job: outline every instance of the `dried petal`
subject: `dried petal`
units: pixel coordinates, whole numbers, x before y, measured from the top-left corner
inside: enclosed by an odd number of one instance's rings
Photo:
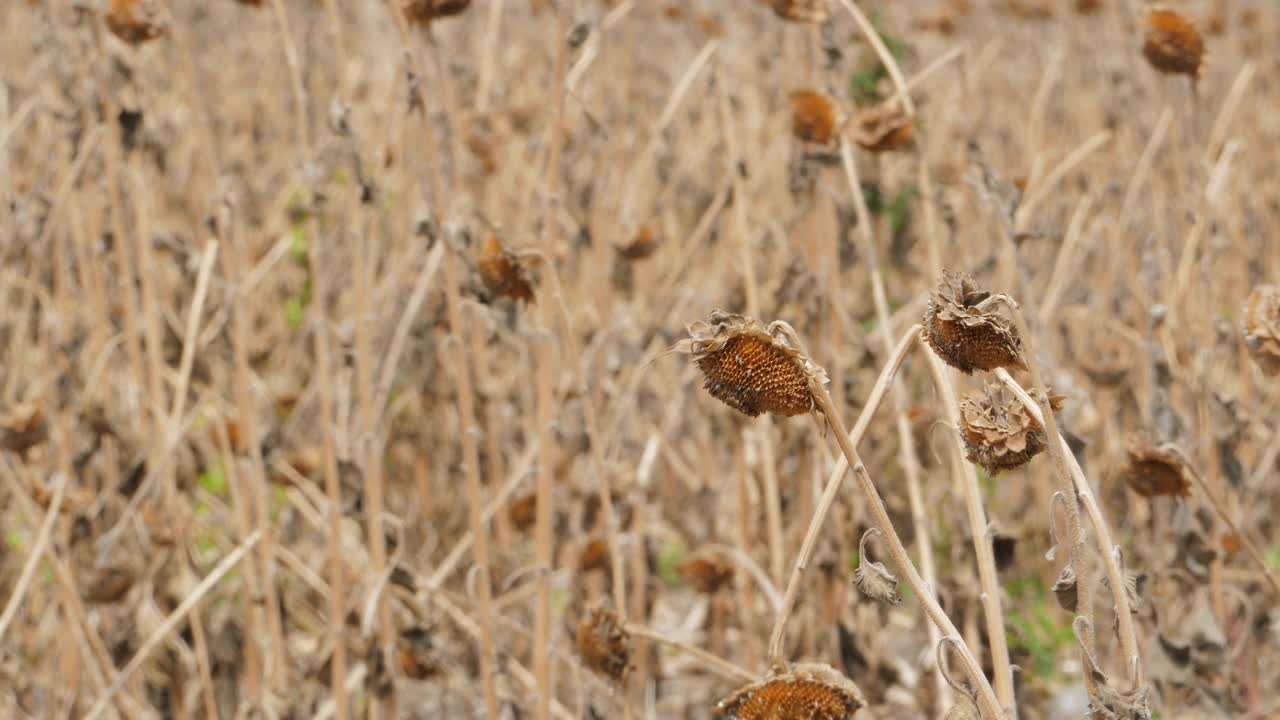
[[[716,705],[715,710],[729,720],[850,720],[866,703],[859,688],[851,681],[829,666],[821,664],[799,664],[790,671],[743,687]]]
[[[649,257],[655,252],[659,244],[659,238],[657,233],[651,225],[643,224],[627,243],[615,246],[616,251],[620,257],[629,260],[637,260]]]
[[[991,370],[1001,367],[1023,367],[1021,356],[1021,342],[1015,330],[1005,318],[980,306],[991,295],[987,292],[979,290],[967,274],[945,271],[938,287],[932,295],[924,319],[924,339],[945,362],[967,374],[976,369]]]
[[[984,467],[993,474],[1025,465],[1045,448],[1046,435],[1040,425],[1017,397],[1009,393],[1001,383],[991,383],[982,390],[976,390],[966,394],[960,401],[961,431],[969,460]],[[1051,393],[1051,406],[1055,408],[1062,398]]]
[[[716,310],[706,322],[700,321],[689,326],[690,339],[688,345],[696,365],[704,373],[704,387],[715,397],[736,410],[753,417],[765,412],[786,416],[808,413],[816,408],[812,387],[828,382],[826,372],[812,362],[781,329],[778,323],[767,327],[752,319]]]

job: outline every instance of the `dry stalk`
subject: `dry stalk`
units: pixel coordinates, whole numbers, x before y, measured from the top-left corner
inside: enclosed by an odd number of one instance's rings
[[[372,379],[374,355],[371,347],[370,328],[373,323],[372,308],[370,304],[369,267],[374,261],[370,245],[376,237],[373,224],[365,225],[363,213],[356,211],[358,236],[353,244],[352,273],[354,277],[353,288],[356,296],[355,349],[355,376],[360,427],[355,452],[358,457],[363,449],[364,460],[363,477],[367,532],[366,541],[369,546],[370,572],[375,577],[383,577],[387,564],[386,538],[383,520],[384,497],[383,458],[384,443],[380,427],[381,406],[374,405],[375,393]],[[377,593],[376,611],[380,652],[389,652],[393,642],[392,626],[384,593]],[[393,708],[397,702],[393,683],[387,701],[389,715],[394,716]],[[484,532],[479,542],[484,543]]]
[[[1069,565],[1075,574],[1077,589],[1077,616],[1092,619],[1092,594],[1087,564],[1082,554],[1083,536],[1080,522],[1078,496],[1066,460],[1069,451],[1064,449],[1064,443],[1048,442],[1060,492],[1064,495],[1065,535],[1058,541],[1066,545]],[[1056,418],[1050,406],[1046,386],[1029,329],[1017,304],[1006,296],[994,296],[1008,307],[1023,345],[1023,358],[1030,372],[1036,393],[1036,403],[1040,410],[1039,419],[1049,439],[1060,436]],[[1096,644],[1090,619],[1089,630],[1081,640],[1086,651],[1096,657]],[[1098,698],[1096,680],[1086,672],[1084,680],[1091,698]],[[1112,582],[1116,592],[1124,594],[1124,583]]]
[[[771,668],[786,666],[782,656],[786,625],[795,604],[803,574],[810,560],[827,515],[834,504],[846,469],[853,467],[861,490],[866,498],[874,524],[883,534],[882,539],[896,568],[912,590],[932,622],[936,624],[944,636],[960,640],[960,634],[938,603],[933,593],[915,569],[887,514],[879,495],[854,449],[854,444],[861,439],[906,356],[919,340],[921,328],[918,324],[908,329],[886,361],[851,434],[844,426],[824,389],[817,387],[813,389],[813,397],[818,410],[824,414],[831,425],[842,453],[815,510],[784,594],[769,643],[768,661]],[[981,666],[966,646],[960,645],[960,653],[966,674],[977,691],[980,703],[991,718],[1005,717],[999,701],[983,673]]]
[[[914,436],[906,414],[907,394],[899,378],[893,381],[895,422],[899,440],[899,457],[907,482],[908,498],[920,556],[922,576],[929,588],[938,586],[928,519],[924,508]],[[857,216],[859,249],[871,278],[873,298],[885,359],[893,355],[893,343],[889,336],[893,330],[884,283],[872,234],[872,221],[861,187],[851,145],[845,137],[840,142],[842,160]],[[1012,707],[1012,676],[1005,643],[998,644],[1005,648],[1003,665],[998,661],[997,638],[992,634],[993,666],[1000,669],[996,674],[996,691],[1005,707]],[[940,705],[945,707],[951,704],[946,680],[941,666],[935,666],[934,675]],[[927,628],[931,645],[936,646],[942,640],[938,627],[930,623]],[[1004,670],[1008,670],[1008,698],[1001,692]],[[831,259],[838,266],[839,258]]]
[[[1241,541],[1251,559],[1258,567],[1276,595],[1280,600],[1280,584],[1263,554],[1253,541],[1239,526],[1232,517],[1225,503],[1209,486],[1183,451],[1175,443],[1166,443],[1160,446],[1161,451],[1173,453],[1181,458],[1191,477],[1200,488],[1217,514]]]
[[[534,671],[538,695],[534,716],[538,720],[550,720],[554,691],[550,651],[551,629],[551,571],[554,565],[552,521],[554,442],[552,419],[554,415],[553,371],[555,360],[553,333],[554,324],[551,273],[547,273],[539,304],[541,333],[537,341],[536,409],[539,453],[535,521],[535,555],[538,567],[534,644]],[[555,256],[558,240],[560,196],[560,163],[564,137],[565,89],[568,19],[564,8],[556,7],[555,12],[553,105],[548,132],[548,149],[545,181],[547,199],[544,218],[542,249],[549,262]]]
[[[0,615],[0,640],[3,640],[7,628],[20,607],[35,570],[48,542],[65,494],[68,477],[60,473],[55,477],[53,495],[44,519],[33,543],[28,551],[27,559],[11,592],[3,612]]]
[[[448,317],[453,338],[454,372],[458,388],[458,421],[464,460],[470,525],[473,541],[473,571],[475,575],[477,607],[481,620],[480,644],[482,689],[489,720],[497,720],[499,711],[494,674],[496,655],[493,633],[489,560],[488,532],[483,517],[483,490],[481,486],[477,437],[479,430],[475,425],[474,392],[465,334],[467,327],[463,320],[456,258],[452,252],[446,252],[444,260],[445,291]],[[445,233],[454,234],[457,230],[449,227]]]
[[[263,536],[256,531],[235,549],[226,555],[219,563],[166,618],[160,625],[143,643],[127,664],[84,716],[86,720],[95,720],[104,712],[114,696],[154,651],[185,618],[188,614],[208,593],[253,547]]]
[[[693,645],[680,641],[654,629],[635,623],[626,623],[624,627],[625,631],[634,637],[642,637],[659,642],[674,648],[699,660],[703,666],[727,680],[742,682],[752,682],[758,679],[756,675],[745,669],[726,660]]]

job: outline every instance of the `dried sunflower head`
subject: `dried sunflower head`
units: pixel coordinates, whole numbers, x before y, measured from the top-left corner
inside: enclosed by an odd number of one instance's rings
[[[401,7],[408,20],[412,23],[425,26],[437,19],[458,15],[467,10],[470,5],[470,0],[403,0]]]
[[[581,619],[577,627],[575,640],[577,649],[586,666],[618,682],[623,678],[629,668],[630,654],[630,636],[621,626],[616,615],[607,609],[597,607]]]
[[[1202,71],[1205,52],[1203,40],[1199,32],[1193,24],[1174,11],[1157,6],[1150,11],[1147,17],[1146,30],[1142,52],[1149,63],[1161,73],[1189,75],[1195,81]]]
[[[878,153],[895,151],[910,145],[914,136],[914,123],[901,108],[897,102],[890,101],[860,112],[854,117],[852,125],[853,140],[867,152]]]
[[[164,7],[156,0],[110,0],[105,17],[105,22],[109,31],[128,44],[137,45],[153,40],[164,34],[168,21]]]
[[[1135,438],[1130,441],[1126,450],[1129,462],[1122,468],[1122,474],[1129,487],[1137,494],[1147,498],[1162,496],[1186,497],[1190,490],[1189,468],[1186,467],[1185,462],[1177,453],[1147,443]]]
[[[827,145],[834,139],[836,130],[840,124],[839,109],[835,101],[827,94],[811,89],[801,89],[791,93],[790,100],[792,115],[792,135],[800,141]]]
[[[48,427],[41,403],[28,401],[11,407],[0,415],[0,450],[7,450],[25,457],[28,451],[45,442],[48,438]]]
[[[635,233],[625,244],[615,245],[615,250],[621,258],[628,260],[637,260],[650,257],[656,250],[659,244],[659,236],[651,224],[642,224]]]
[[[688,327],[690,338],[686,343],[695,363],[704,375],[704,386],[715,398],[753,418],[765,412],[784,416],[800,415],[815,410],[814,387],[828,382],[827,374],[804,354],[790,326],[777,321],[766,327],[754,319],[717,310],[707,320],[694,323]]]
[[[801,664],[793,667],[791,671],[740,688],[715,706],[715,711],[728,720],[849,720],[866,704],[861,692],[854,683],[832,668],[823,664]]]
[[[820,23],[825,22],[831,14],[833,5],[832,0],[771,0],[771,7],[778,16],[791,22]]]
[[[1042,427],[1021,402],[1000,383],[991,383],[985,389],[968,392],[960,401],[961,430],[969,460],[984,467],[993,474],[1025,465],[1045,448],[1046,437]],[[1060,405],[1062,397],[1050,393],[1050,405],[1056,410]]]
[[[924,319],[924,338],[939,356],[950,365],[967,374],[976,369],[989,371],[1002,367],[1025,367],[1021,354],[1021,341],[1015,329],[1006,319],[986,307],[982,302],[992,296],[989,292],[979,290],[968,274],[945,271],[939,285],[932,295]]]
[[[695,589],[702,594],[713,594],[732,581],[734,574],[734,567],[722,557],[711,553],[693,556],[676,566],[676,570],[685,578],[689,580]]]
[[[1262,285],[1255,288],[1250,294],[1242,311],[1242,326],[1245,342],[1253,359],[1267,376],[1280,375],[1280,286]]]
[[[506,248],[496,235],[490,234],[484,244],[477,262],[477,267],[482,280],[490,292],[497,296],[532,302],[534,298],[534,290],[526,268],[521,259]]]

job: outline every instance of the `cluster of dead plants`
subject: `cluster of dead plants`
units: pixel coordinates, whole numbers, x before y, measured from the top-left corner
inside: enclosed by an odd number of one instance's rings
[[[1279,143],[1277,61],[1264,51],[1280,13],[1264,0],[1139,2],[761,0],[751,3],[614,0],[209,0],[56,0],[0,3],[0,697],[2,717],[649,718],[836,720],[847,718],[1270,718],[1280,712],[1280,547],[1273,518],[1280,467],[1280,204],[1267,148]]]

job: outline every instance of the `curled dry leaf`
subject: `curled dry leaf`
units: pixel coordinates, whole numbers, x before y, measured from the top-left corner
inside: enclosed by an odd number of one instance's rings
[[[882,563],[871,560],[868,551],[869,539],[880,534],[878,529],[872,528],[864,532],[859,544],[859,561],[854,573],[854,583],[861,593],[871,598],[893,605],[899,604],[902,600],[897,588],[897,579]]]
[[[993,474],[1025,465],[1045,448],[1046,437],[1042,427],[1021,402],[1000,383],[991,383],[982,390],[971,391],[960,400],[961,430],[969,460],[984,467]],[[1055,411],[1059,408],[1063,397],[1050,392],[1050,404]]]
[[[859,688],[850,680],[831,667],[823,664],[798,664],[789,671],[740,688],[727,698],[718,703],[714,710],[730,720],[849,720],[866,702]]]
[[[1242,310],[1242,327],[1245,343],[1254,361],[1267,376],[1280,375],[1280,286],[1270,285],[1261,285],[1253,289]]]
[[[596,570],[605,570],[608,566],[609,548],[607,542],[602,539],[594,539],[586,544],[579,556],[577,568],[579,573],[584,573]]]
[[[519,301],[532,302],[534,298],[534,289],[527,270],[522,260],[506,248],[496,235],[490,234],[486,239],[477,260],[477,266],[481,278],[488,290],[496,296],[509,298]]]
[[[797,140],[819,144],[829,144],[835,137],[836,130],[841,124],[839,108],[834,99],[822,92],[807,88],[791,92],[790,99],[792,118],[792,134]]]
[[[833,7],[833,0],[771,0],[771,7],[778,16],[788,21],[808,23],[823,23],[830,17]]]
[[[109,566],[96,569],[84,584],[81,592],[86,601],[96,604],[110,604],[118,602],[125,598],[135,582],[136,576],[132,568],[125,566]]]
[[[578,652],[586,666],[616,681],[621,681],[629,668],[631,648],[629,634],[623,629],[614,613],[604,608],[598,608],[593,610],[579,622],[576,632],[575,642]]]
[[[1138,495],[1148,498],[1160,496],[1186,497],[1190,490],[1190,470],[1178,454],[1152,445],[1135,438],[1129,442],[1127,449],[1128,462],[1122,469],[1122,475],[1130,488]]]
[[[1205,51],[1203,40],[1199,32],[1191,22],[1172,10],[1157,6],[1148,13],[1142,53],[1149,63],[1161,73],[1188,75],[1194,80],[1198,78],[1202,70]]]
[[[753,319],[717,310],[705,321],[698,321],[689,326],[688,350],[704,376],[704,387],[715,397],[736,410],[753,418],[765,412],[788,417],[813,411],[816,406],[812,388],[828,381],[827,374],[803,353],[788,326],[776,322],[767,327]]]
[[[1069,612],[1075,613],[1077,611],[1078,591],[1076,574],[1070,565],[1066,565],[1052,588],[1060,606]]]
[[[404,0],[401,6],[406,18],[412,23],[425,26],[438,19],[462,14],[471,5],[471,0]]]
[[[131,45],[138,45],[154,40],[164,34],[168,24],[168,19],[164,7],[159,0],[110,0],[105,17],[105,22],[109,31],[123,41]]]
[[[864,150],[877,154],[899,150],[909,145],[914,137],[914,123],[901,108],[896,101],[889,101],[858,113],[853,119],[852,128],[853,139]]]
[[[707,553],[693,556],[676,566],[676,570],[693,585],[696,590],[703,594],[713,594],[730,583],[734,576],[734,566],[721,556],[717,554]]]
[[[967,374],[976,369],[989,371],[1002,367],[1025,367],[1021,355],[1021,341],[1010,322],[985,306],[984,301],[991,297],[991,293],[979,289],[968,274],[944,271],[940,283],[932,294],[924,318],[924,339],[945,362]]]

